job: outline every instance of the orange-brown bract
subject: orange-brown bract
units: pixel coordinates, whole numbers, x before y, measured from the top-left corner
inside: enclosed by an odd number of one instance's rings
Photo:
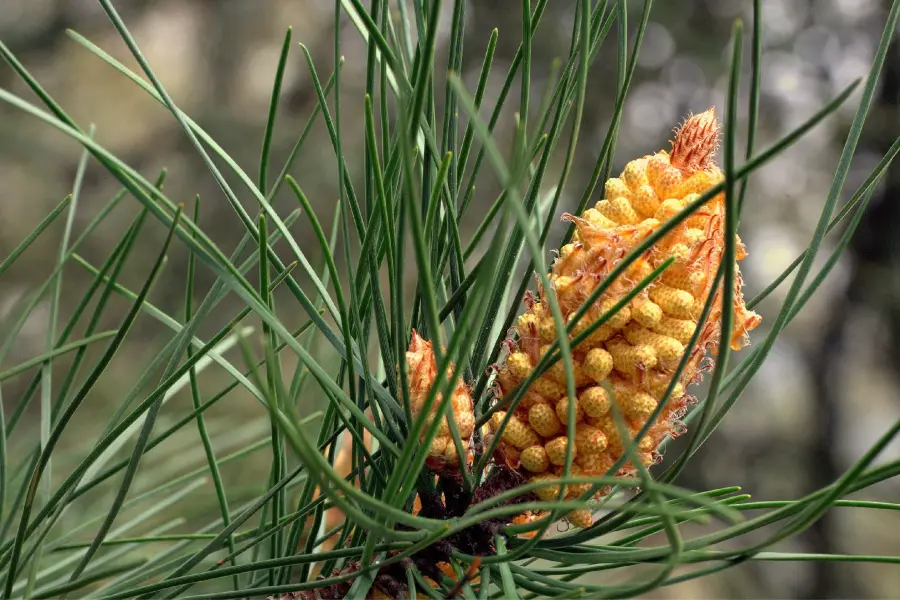
[[[684,391],[698,377],[703,359],[718,348],[723,309],[734,311],[734,329],[725,336],[736,351],[746,343],[747,335],[762,319],[744,306],[740,274],[735,281],[734,306],[722,307],[722,287],[711,289],[725,246],[723,194],[718,194],[649,248],[597,299],[573,330],[573,336],[585,330],[670,256],[676,260],[659,278],[573,350],[576,388],[575,430],[567,431],[568,401],[560,362],[533,382],[502,435],[500,444],[523,450],[521,470],[533,481],[550,482],[561,472],[566,450],[570,445],[579,475],[602,476],[622,455],[625,443],[613,417],[613,404],[624,419],[626,434],[634,437],[655,410],[685,352],[689,353],[688,363],[667,402],[636,449],[641,461],[650,465],[663,438],[683,427],[678,419],[688,401]],[[605,182],[605,197],[579,216],[564,214],[563,219],[574,223],[577,229],[572,242],[562,247],[549,276],[565,319],[570,319],[594,290],[630,251],[724,177],[712,160],[717,149],[719,126],[714,109],[688,118],[676,132],[671,152],[662,151],[629,162],[620,176]],[[518,337],[496,377],[502,394],[499,404],[531,373],[557,335],[546,301],[546,290],[541,290],[515,325]],[[697,345],[688,347],[704,304],[711,293],[716,294],[710,316],[700,331]],[[590,526],[590,515],[576,510],[568,517],[573,526]],[[541,499],[554,500],[559,486],[546,486],[536,492]],[[567,497],[576,497],[588,487],[571,485],[566,491]],[[490,424],[496,429],[505,413],[496,413]],[[633,473],[634,466],[627,462],[619,474]],[[747,252],[738,239],[738,260]]]

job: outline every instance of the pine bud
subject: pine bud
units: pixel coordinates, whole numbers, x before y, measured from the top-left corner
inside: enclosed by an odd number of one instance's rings
[[[475,424],[474,406],[467,384],[458,380],[443,419],[438,428],[438,435],[432,441],[426,463],[434,473],[451,472],[458,469],[459,455],[450,431],[449,418],[454,420],[465,448],[469,449]],[[409,348],[406,354],[410,403],[413,419],[421,413],[437,375],[437,366],[432,344],[424,339],[414,330]],[[441,394],[437,394],[431,408],[428,423],[432,422],[442,401]],[[449,365],[448,377],[452,375],[455,365]]]

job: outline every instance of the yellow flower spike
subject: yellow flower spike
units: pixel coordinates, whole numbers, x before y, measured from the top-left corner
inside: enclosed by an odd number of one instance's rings
[[[578,398],[579,404],[583,409],[587,417],[594,418],[598,418],[603,416],[608,413],[611,407],[611,403],[608,392],[602,387],[598,386],[591,386],[582,390]]]
[[[579,483],[575,484],[568,484],[566,491],[566,498],[571,499],[576,499],[582,496],[590,489],[591,485],[590,483]],[[576,463],[572,463],[570,471],[570,477],[578,477],[585,476],[588,474]],[[557,476],[562,477],[564,470],[563,466],[555,467],[555,469]]]
[[[561,299],[564,297],[579,293],[580,290],[581,278],[565,275],[563,276],[555,277],[551,277],[551,281],[557,294]]]
[[[565,464],[565,458],[569,442],[568,438],[564,436],[560,436],[552,439],[545,444],[545,447],[550,463],[554,465],[560,466]],[[573,457],[577,455],[577,448],[573,447],[572,452]]]
[[[596,426],[602,429],[607,438],[608,444],[608,452],[615,456],[621,456],[624,449],[621,435],[617,429],[611,414],[596,421]],[[588,468],[581,462],[583,467]]]
[[[562,426],[553,407],[548,404],[535,404],[529,409],[528,416],[528,423],[538,434],[544,437],[550,437],[556,435],[560,430]]]
[[[555,382],[564,386],[566,383],[566,379],[564,365],[560,359],[550,367],[545,374],[549,378]],[[584,370],[580,362],[573,362],[574,374],[574,379],[577,387],[581,387],[590,383],[591,379]],[[549,349],[550,344],[541,346],[540,352],[542,358]]]
[[[625,375],[634,376],[655,368],[658,362],[657,353],[651,345],[632,345],[625,340],[618,339],[608,343],[607,347],[613,358],[615,370]]]
[[[444,451],[441,457],[446,463],[452,464],[456,464],[458,461],[459,454],[455,444],[450,436],[446,438],[447,442]]]
[[[688,244],[682,243],[678,243],[671,246],[668,251],[670,255],[676,260],[676,263],[688,263],[691,259],[691,253],[692,249]]]
[[[685,319],[678,319],[666,316],[662,318],[658,324],[652,330],[659,334],[676,339],[683,344],[688,344],[696,329],[696,324],[693,320]]]
[[[630,161],[625,167],[621,178],[630,189],[636,190],[640,187],[649,183],[648,182],[646,171],[647,167],[647,157]]]
[[[524,394],[519,404],[519,408],[526,410],[537,404],[549,404],[550,400],[529,389]]]
[[[683,210],[685,205],[681,200],[673,198],[669,198],[662,201],[659,205],[655,215],[656,219],[663,222],[673,218]]]
[[[533,368],[531,360],[527,354],[523,352],[517,352],[512,354],[507,358],[506,365],[512,376],[520,380],[524,379],[529,375]]]
[[[700,244],[705,238],[705,233],[703,230],[696,228],[686,228],[682,234],[682,238],[686,244],[693,248]]]
[[[693,296],[703,287],[707,279],[705,273],[697,270],[691,270],[681,266],[674,265],[662,273],[660,278],[663,284],[688,292]]]
[[[664,151],[655,155],[648,159],[646,167],[646,174],[649,184],[654,187],[657,187],[661,179],[670,168],[669,155]]]
[[[623,277],[631,281],[641,281],[648,277],[652,274],[653,267],[647,259],[639,258],[627,269]]]
[[[646,300],[639,303],[632,311],[633,319],[643,326],[648,328],[657,325],[663,317],[663,311],[660,306],[651,300]]]
[[[554,264],[557,272],[554,278],[554,282],[559,281],[560,277],[578,277],[589,265],[592,259],[590,252],[579,242],[575,242],[563,246]]]
[[[649,391],[654,397],[659,398],[664,394],[670,382],[670,378],[658,374],[657,376],[651,377],[647,385]],[[679,399],[684,395],[685,389],[684,385],[680,382],[676,382],[675,386],[671,395],[671,399]]]
[[[450,427],[448,417],[445,416],[441,421],[438,427],[437,436],[440,437],[446,436],[450,436]],[[426,422],[427,425],[430,425],[433,420],[429,418]]]
[[[537,444],[541,441],[538,435],[532,427],[520,420],[517,416],[513,415],[510,419],[500,438],[505,442],[520,450]]]
[[[593,524],[593,517],[589,510],[585,509],[576,509],[569,513],[566,518],[574,526],[580,528],[590,528]]]
[[[608,444],[605,434],[600,429],[584,423],[576,425],[575,446],[579,455],[601,454],[606,448]]]
[[[559,259],[563,261],[569,259],[572,255],[581,250],[581,245],[576,243],[570,243],[561,247],[559,253]],[[522,315],[521,314],[520,318],[526,316],[524,315],[534,316],[533,313],[526,313]]]
[[[518,317],[517,322],[517,332],[520,338],[527,338],[532,337],[537,330],[537,320],[536,316],[530,313],[526,313]]]
[[[607,349],[600,348],[593,348],[587,354],[584,359],[583,368],[586,374],[597,383],[603,382],[608,376],[612,370],[614,365],[612,356]]]
[[[607,228],[616,226],[616,223],[605,216],[601,212],[594,208],[587,208],[583,214],[583,218],[587,219],[593,226]]]
[[[499,429],[502,422],[504,420],[507,413],[506,411],[497,411],[492,414],[490,419],[488,423],[492,433],[496,433]]]
[[[554,500],[558,497],[560,490],[558,479],[555,475],[547,473],[541,473],[530,478],[531,483],[543,484],[533,491],[541,501],[550,501]]]
[[[475,417],[473,412],[467,412],[456,415],[456,422],[461,439],[469,438],[474,433],[475,423]]]
[[[631,202],[627,197],[619,196],[611,200],[610,199],[609,210],[611,214],[611,218],[618,223],[630,225],[635,225],[641,222],[641,218],[632,206]]]
[[[435,437],[432,441],[429,450],[429,455],[440,456],[438,455],[443,455],[449,438],[447,437]]]
[[[615,334],[615,329],[608,325],[604,324],[592,332],[578,347],[582,350],[599,346]],[[579,335],[589,327],[594,319],[593,314],[595,311],[591,311],[586,315],[571,329],[571,338]],[[569,322],[573,320],[574,315],[570,315]]]
[[[625,381],[618,381],[614,384],[615,402],[625,416],[630,418],[639,419],[645,419],[651,415],[658,405],[657,400],[651,394],[644,392],[633,384]]]
[[[706,225],[707,221],[705,216],[701,215],[699,216],[691,216],[686,219],[683,223],[685,227],[690,228],[694,228],[703,229]]]
[[[611,201],[607,199],[605,199],[596,203],[595,208],[603,217],[611,221],[616,225],[620,225],[613,219],[615,213],[612,208]],[[590,221],[588,222],[593,225]]]
[[[568,422],[568,410],[569,402],[567,398],[561,398],[556,404],[555,408],[557,416],[563,429],[565,429]],[[584,417],[584,412],[577,399],[575,401],[575,423],[580,422]]]
[[[655,190],[660,198],[667,199],[672,198],[677,196],[678,192],[682,185],[683,178],[681,172],[675,168],[669,167],[662,172],[658,177],[655,184]]]
[[[625,306],[610,317],[606,323],[611,327],[615,329],[620,329],[626,325],[631,319],[631,311],[629,307]],[[614,308],[618,301],[617,299],[608,298],[603,300],[599,303],[599,312],[598,316],[606,313]]]
[[[471,403],[470,405],[471,397],[469,391],[465,386],[457,386],[451,397],[451,404],[453,411],[457,413],[470,411]]]
[[[565,386],[555,382],[545,376],[540,376],[532,385],[530,389],[538,394],[551,400],[555,400],[565,395],[566,391]]]
[[[547,471],[550,465],[549,457],[545,448],[540,445],[535,445],[527,448],[522,451],[519,457],[520,463],[524,469],[533,473],[543,473]]]
[[[588,454],[580,455],[575,459],[583,474],[591,476],[600,476],[605,475],[609,468],[613,465],[615,461],[608,452],[597,454]]]
[[[674,361],[681,358],[685,348],[683,344],[674,338],[665,336],[651,331],[646,328],[639,323],[633,322],[624,329],[624,334],[627,341],[634,345],[648,345],[652,347],[660,360],[667,361]]]
[[[556,328],[552,317],[548,316],[540,319],[538,323],[538,331],[542,340],[546,342],[552,342],[556,340]]]
[[[699,195],[706,191],[708,188],[717,183],[710,174],[704,171],[698,171],[683,181],[679,190],[679,196],[684,197],[691,195]]]
[[[659,306],[663,312],[669,316],[682,319],[691,318],[696,310],[694,297],[688,292],[684,290],[670,287],[657,282],[649,291],[649,298]]]
[[[653,187],[645,184],[636,189],[632,202],[635,210],[645,217],[652,217],[656,215],[660,205],[661,200]]]
[[[605,184],[605,192],[607,201],[615,198],[622,197],[627,200],[632,197],[632,191],[627,183],[622,178],[610,178]]]

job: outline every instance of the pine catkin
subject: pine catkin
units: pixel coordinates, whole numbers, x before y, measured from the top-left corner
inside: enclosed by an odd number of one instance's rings
[[[438,429],[438,434],[431,443],[426,464],[434,473],[448,472],[458,469],[459,455],[451,434],[449,419],[454,419],[465,449],[469,454],[475,422],[473,403],[468,386],[460,379],[455,387],[448,407]],[[406,353],[410,404],[411,411],[414,418],[422,412],[429,393],[437,375],[437,364],[431,342],[425,340],[414,330],[410,345]],[[433,403],[426,424],[426,429],[433,421],[442,399],[439,393]],[[453,376],[454,365],[449,365],[447,377]],[[534,433],[535,445],[539,441]]]
[[[552,483],[562,466],[570,439],[576,469],[581,475],[602,476],[624,452],[623,433],[633,439],[655,410],[685,352],[690,358],[669,400],[636,449],[642,462],[650,465],[663,438],[684,429],[678,418],[686,406],[685,388],[698,378],[703,358],[718,348],[722,316],[722,286],[715,291],[713,308],[695,346],[688,348],[724,253],[724,195],[720,193],[649,248],[597,300],[573,330],[573,336],[585,330],[670,256],[676,259],[664,274],[572,351],[577,391],[574,432],[567,432],[569,403],[561,361],[534,381],[501,436],[499,456],[510,456],[506,444],[522,451],[521,469],[535,482]],[[712,186],[722,181],[724,176],[712,161],[718,145],[719,126],[714,109],[689,117],[676,133],[671,152],[662,151],[628,162],[621,175],[605,182],[605,198],[579,216],[563,215],[577,227],[572,242],[562,248],[549,276],[565,319],[569,320],[594,290],[631,250]],[[546,290],[541,289],[515,324],[518,338],[498,372],[499,404],[533,371],[557,333],[546,303]],[[733,304],[734,328],[729,337],[731,347],[738,351],[762,318],[745,308],[738,271]],[[576,510],[568,516],[573,526],[590,526],[590,514]],[[542,499],[555,500],[558,486],[545,486],[536,493]],[[625,419],[625,431],[619,431],[612,414],[613,403]],[[565,496],[574,498],[589,488],[571,485]],[[495,430],[505,413],[497,412],[491,422]],[[738,260],[747,252],[738,239]],[[633,466],[627,463],[619,474],[633,472]]]

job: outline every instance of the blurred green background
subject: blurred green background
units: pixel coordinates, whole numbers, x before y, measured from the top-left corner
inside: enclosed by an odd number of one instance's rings
[[[783,335],[755,381],[679,482],[695,490],[739,484],[757,500],[797,498],[832,481],[900,415],[900,278],[896,267],[900,254],[900,178],[895,168],[870,208],[853,246],[820,292]],[[115,4],[174,100],[255,177],[273,76],[286,26],[309,48],[323,83],[333,69],[333,1],[323,0],[118,0]],[[174,119],[139,88],[72,41],[65,33],[71,27],[135,69],[127,50],[94,0],[0,0],[0,37],[81,125],[96,124],[96,139],[150,179],[166,166],[168,197],[189,204],[200,194],[202,227],[227,254],[232,251],[244,230]],[[762,106],[757,148],[764,148],[817,110],[852,80],[865,75],[884,21],[886,4],[880,0],[764,0]],[[724,106],[731,22],[742,15],[750,28],[750,0],[668,0],[655,3],[619,134],[615,166],[667,145],[671,129],[689,112]],[[751,254],[742,265],[748,299],[760,291],[806,247],[827,193],[858,94],[836,114],[753,177],[740,232]],[[0,105],[0,260],[71,190],[80,149],[53,129]],[[900,598],[900,569],[887,565],[768,562],[743,565],[720,575],[653,592],[659,598]],[[900,554],[900,514],[835,509],[809,532],[781,546],[782,551]],[[78,427],[63,440],[74,453],[95,434],[169,333],[143,317],[80,413]],[[471,0],[467,14],[463,77],[473,89],[491,29],[499,28],[499,44],[484,105],[490,108],[521,37],[520,9],[512,0]],[[573,209],[608,129],[616,82],[614,30],[591,71],[580,149],[561,209]],[[900,131],[900,51],[892,53],[844,194],[848,197]],[[343,143],[350,171],[361,182],[365,46],[351,23],[343,23]],[[319,118],[291,171],[325,223],[330,223],[338,192],[334,157],[324,124]],[[309,72],[296,46],[287,65],[270,171],[278,172],[316,102]],[[62,218],[0,280],[0,334],[22,301],[54,269]],[[243,446],[268,430],[268,419],[259,404],[236,391],[211,411],[208,423],[220,453]],[[543,93],[553,59],[567,54],[575,8],[571,0],[552,0],[534,38],[533,97]],[[145,459],[137,487],[140,491],[205,464],[193,429]],[[82,256],[99,266],[136,213],[137,203],[129,197],[81,248]],[[181,318],[187,254],[177,247],[151,297],[157,306]],[[89,165],[76,219],[76,235],[118,188],[96,163]],[[145,228],[122,283],[139,287],[166,232],[154,222]],[[43,352],[48,312],[37,310],[18,337],[5,367]],[[496,197],[497,184],[485,169],[477,184],[473,206],[463,223],[464,242]],[[264,486],[265,470],[250,460],[229,465],[225,474],[234,493]],[[64,319],[90,278],[75,265],[65,271]],[[205,338],[227,322],[241,306],[230,296],[198,332]],[[313,264],[322,264],[311,230],[301,217],[292,230]],[[35,405],[12,443],[12,456],[37,434],[38,411]],[[191,403],[184,392],[165,406],[157,430],[175,421]],[[452,3],[445,1],[436,62],[445,65]],[[2,389],[8,415],[32,374],[6,382]],[[305,319],[289,296],[279,296],[278,311],[292,327]],[[509,148],[514,116],[511,103],[495,131],[502,148]],[[229,381],[212,368],[200,380],[207,397]],[[6,65],[1,66],[0,86],[32,98]],[[208,503],[179,506],[182,516],[215,515],[212,492]],[[898,482],[888,482],[866,492],[866,499],[897,498]],[[783,285],[758,310],[771,322],[787,288]],[[113,328],[128,304],[117,297],[102,328]],[[212,282],[212,274],[200,267],[195,293],[199,301]],[[297,207],[295,199],[282,192],[274,203],[283,215]],[[309,386],[309,412],[324,403]],[[632,26],[638,20],[643,3],[631,1]],[[880,459],[897,458],[900,446],[894,443]],[[413,270],[404,276],[410,292],[417,276]],[[255,212],[249,193],[242,193],[248,210]],[[442,114],[442,81],[435,108]],[[745,58],[744,88],[749,80],[749,58]],[[328,357],[328,349],[320,343],[317,356]],[[67,465],[54,463],[55,473],[65,473]]]

